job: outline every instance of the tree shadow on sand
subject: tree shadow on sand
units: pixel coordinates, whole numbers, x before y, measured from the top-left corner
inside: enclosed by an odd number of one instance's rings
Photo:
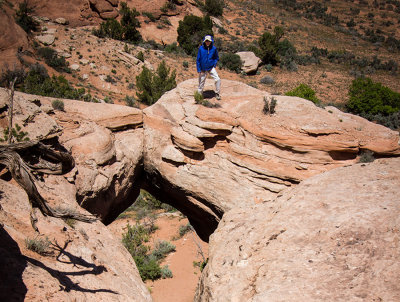
[[[22,277],[24,271],[29,263],[48,272],[54,278],[58,280],[61,291],[69,292],[74,291],[93,293],[104,292],[114,294],[119,293],[109,289],[90,289],[81,287],[78,282],[73,282],[69,276],[79,276],[91,274],[98,275],[107,270],[103,265],[98,266],[72,254],[66,251],[69,242],[68,240],[62,248],[58,243],[53,244],[53,248],[60,253],[56,258],[59,262],[73,265],[73,267],[81,267],[88,268],[78,271],[66,272],[53,269],[49,267],[37,260],[29,257],[22,254],[17,244],[1,225],[0,227],[0,240],[1,244],[0,249],[0,301],[24,301],[27,290]],[[67,261],[59,260],[62,255],[66,256],[69,260]]]

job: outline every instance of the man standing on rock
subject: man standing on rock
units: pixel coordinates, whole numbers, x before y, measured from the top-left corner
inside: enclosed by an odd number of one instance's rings
[[[202,95],[207,76],[209,73],[214,80],[216,88],[216,99],[220,101],[220,84],[221,82],[216,69],[215,69],[219,59],[218,51],[214,45],[214,41],[212,36],[208,35],[204,37],[202,44],[199,48],[197,56],[197,61],[196,63],[197,67],[197,71],[199,74],[199,81],[198,92]]]

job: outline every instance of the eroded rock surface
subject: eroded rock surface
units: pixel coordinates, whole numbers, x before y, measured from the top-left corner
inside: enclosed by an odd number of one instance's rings
[[[143,146],[142,112],[138,109],[119,105],[90,103],[79,101],[64,99],[64,112],[52,109],[53,98],[39,97],[17,92],[15,98],[14,123],[18,123],[29,135],[29,139],[40,139],[58,136],[60,144],[69,151],[75,159],[76,167],[65,176],[76,188],[76,200],[85,208],[91,212],[98,215],[105,224],[112,221],[137,198],[140,187],[140,180],[143,168],[142,164]],[[0,106],[3,110],[3,118],[0,123],[3,128],[8,127],[5,117],[8,100],[7,92],[0,90]]]
[[[38,212],[40,236],[32,229],[29,217],[30,205],[26,194],[16,183],[0,180],[1,199],[0,222],[0,264],[1,268],[0,277],[0,301],[127,301],[135,301],[139,302],[152,301],[149,293],[142,281],[132,258],[120,241],[116,239],[100,221],[90,224],[70,221],[70,225],[60,219],[44,217]],[[75,197],[75,188],[62,177],[48,176],[45,181],[48,191],[40,188],[44,197],[50,202],[53,207],[83,211],[77,208]],[[40,255],[27,248],[26,240],[47,240],[52,243],[45,251],[49,254]]]
[[[354,164],[363,150],[370,150],[377,154],[393,155],[400,153],[398,133],[353,115],[344,113],[333,107],[323,109],[304,99],[284,96],[272,96],[277,99],[276,113],[268,116],[263,113],[264,97],[271,98],[269,94],[241,83],[226,80],[222,80],[222,99],[219,103],[221,108],[208,108],[195,103],[193,94],[197,86],[196,80],[189,80],[179,84],[177,88],[167,93],[154,105],[144,110],[144,166],[148,180],[156,194],[164,200],[173,201],[175,206],[186,214],[205,241],[216,226],[223,213],[235,207],[249,206],[259,202],[273,201],[279,192],[312,176],[342,166]],[[205,90],[213,89],[211,80]],[[211,99],[211,103],[216,103],[216,99]]]
[[[225,214],[216,232],[211,236],[209,261],[202,275],[197,291],[195,301],[252,301],[256,302],[279,301],[398,301],[400,297],[400,289],[398,282],[400,275],[400,251],[399,246],[400,202],[398,189],[400,185],[400,158],[376,160],[374,163],[362,164],[339,168],[307,179],[293,189],[286,190],[276,201],[233,209]]]

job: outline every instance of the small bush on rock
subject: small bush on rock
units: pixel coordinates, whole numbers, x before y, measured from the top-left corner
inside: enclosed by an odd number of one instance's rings
[[[61,100],[55,99],[57,100],[53,100],[52,102],[52,106],[55,110],[64,111],[64,102]]]
[[[34,251],[34,252],[44,256],[45,256],[51,253],[49,251],[50,242],[47,237],[44,239],[40,238],[30,239],[29,238],[25,239],[25,245],[27,249]]]

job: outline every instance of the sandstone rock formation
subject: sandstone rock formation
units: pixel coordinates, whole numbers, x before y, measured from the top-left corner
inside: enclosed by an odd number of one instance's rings
[[[1,201],[0,220],[0,237],[1,241],[0,250],[0,301],[138,301],[152,301],[149,292],[142,282],[131,256],[123,246],[120,241],[115,239],[105,226],[100,222],[89,224],[77,222],[71,227],[64,220],[40,216],[38,225],[41,235],[36,234],[32,228],[29,218],[30,205],[25,192],[16,184],[0,180]],[[64,179],[50,175],[46,180],[47,192],[42,189],[42,194],[55,206],[59,206],[65,209],[76,209],[75,188]],[[47,250],[48,255],[40,255],[27,249],[26,240],[48,240],[52,243]]]
[[[76,188],[76,199],[80,205],[99,216],[105,224],[111,222],[134,201],[141,187],[146,188],[161,200],[171,204],[187,215],[198,233],[204,240],[215,230],[222,215],[227,211],[234,208],[272,200],[283,190],[309,177],[337,167],[353,164],[364,150],[370,150],[378,156],[400,154],[398,133],[355,116],[344,113],[332,107],[322,109],[304,99],[282,96],[274,96],[277,100],[276,113],[268,116],[263,113],[264,97],[271,98],[267,93],[238,82],[224,81],[220,108],[208,108],[194,103],[193,93],[197,81],[193,79],[179,84],[177,88],[167,93],[154,105],[142,111],[126,106],[88,103],[63,99],[65,112],[56,111],[50,117],[52,98],[41,98],[37,102],[33,96],[16,93],[16,122],[24,126],[31,136],[41,138],[59,135],[59,142],[75,157],[76,167],[65,176]],[[1,97],[6,100],[6,93],[1,90]]]
[[[77,194],[76,199],[84,207],[90,211],[99,215],[104,223],[108,223],[112,221],[135,200],[139,192],[142,167],[143,140],[142,135],[142,112],[138,109],[125,106],[89,103],[71,100],[63,100],[65,112],[53,111],[51,105],[53,98],[39,97],[41,101],[35,101],[38,97],[16,92],[14,118],[16,123],[24,127],[24,131],[28,132],[30,139],[52,137],[56,134],[60,136],[59,141],[66,149],[72,153],[77,166],[65,176],[69,181],[75,185]],[[6,105],[7,95],[4,90],[0,90],[0,107],[4,109]],[[0,125],[4,128],[8,125],[4,122],[4,112]],[[46,112],[53,113],[50,117]]]
[[[194,103],[193,93],[196,87],[196,80],[189,80],[179,84],[177,88],[167,93],[154,105],[144,110],[144,164],[145,174],[151,190],[163,200],[170,202],[187,215],[198,233],[205,239],[213,232],[223,214],[233,208],[274,200],[279,192],[312,176],[334,168],[355,163],[362,150],[370,150],[377,154],[387,155],[400,153],[398,133],[353,115],[344,113],[332,107],[324,109],[315,106],[312,102],[298,98],[283,96],[274,96],[277,100],[276,113],[272,115],[263,115],[264,97],[269,94],[238,82],[222,80],[222,99],[220,108],[208,108]],[[211,80],[205,90],[213,89]]]
[[[210,256],[208,264],[203,272],[197,291],[195,301],[275,301],[398,301],[400,297],[400,289],[397,283],[400,277],[399,218],[400,207],[398,188],[400,184],[400,158],[381,159],[369,164],[358,164],[348,167],[343,167],[309,178],[294,188],[287,190],[276,200],[252,206],[236,208],[226,213],[221,221],[217,230],[210,238]]]
[[[308,241],[300,242],[305,235],[316,234],[304,231],[297,237],[293,234],[302,221],[310,221],[311,227],[316,228],[318,223],[333,229],[331,212],[338,216],[345,210],[359,219],[353,230],[360,230],[360,238],[350,231],[346,217],[338,219],[343,223],[342,241],[351,236],[356,243],[369,240],[362,226],[363,221],[392,207],[391,198],[384,210],[365,210],[359,217],[355,214],[363,204],[365,209],[375,208],[362,202],[336,205],[323,195],[333,190],[326,178],[308,178],[339,167],[353,165],[364,150],[372,151],[377,157],[399,155],[399,133],[356,116],[344,113],[333,107],[319,108],[309,101],[295,97],[275,96],[238,82],[222,80],[222,99],[217,107],[209,108],[195,103],[193,95],[198,81],[192,79],[179,84],[177,88],[166,93],[156,104],[143,110],[119,105],[89,103],[64,99],[64,111],[53,110],[51,105],[54,99],[29,95],[17,92],[15,96],[14,118],[32,138],[57,140],[60,145],[70,151],[76,162],[75,168],[64,175],[44,177],[39,189],[44,198],[55,205],[71,207],[78,204],[99,216],[104,223],[110,223],[134,201],[142,187],[186,214],[200,236],[207,241],[226,212],[221,231],[213,237],[224,236],[228,241],[224,226],[233,223],[238,227],[237,236],[248,241],[247,249],[257,246],[257,242],[269,242],[287,235],[288,253],[294,257],[295,252],[307,251]],[[76,259],[80,256],[85,260],[77,264],[95,269],[99,275],[105,262],[98,239],[83,245],[87,231],[94,236],[105,234],[100,225],[81,226],[84,232],[73,230],[56,235],[63,228],[52,218],[41,217],[38,224],[39,230],[65,244],[64,257]],[[0,211],[3,237],[17,255],[24,254],[23,238],[34,231],[28,228],[28,210],[20,206],[26,203],[26,198],[9,193],[19,189],[11,188],[12,184],[1,182],[6,202],[5,211]],[[278,287],[266,290],[262,275],[254,275],[252,270],[242,272],[241,277],[249,276],[249,283],[230,291],[230,281],[222,278],[221,284],[234,299],[251,298],[261,302],[266,296],[280,294]],[[76,298],[85,300],[93,289],[103,288],[96,278],[82,278],[83,273],[74,270],[71,275],[53,282],[53,287],[43,291],[62,300],[62,294],[53,290],[58,281],[65,289],[78,288]],[[212,249],[211,261],[199,288],[198,299],[212,300],[219,298],[219,289],[212,284],[222,275],[213,272],[221,267],[219,246]],[[119,280],[123,288],[114,287],[101,290],[105,295],[104,301],[125,300],[113,292],[125,293],[129,296],[139,292],[138,301],[146,301],[149,297],[141,291],[142,284],[126,285],[126,279],[138,274],[131,270]],[[302,187],[321,202],[310,206],[310,211],[316,210],[316,222],[302,199],[297,199],[301,194],[291,187],[303,181]],[[355,190],[363,197],[368,183],[372,184],[372,192],[382,185],[361,177],[364,170],[370,173],[369,166],[354,168],[362,180]],[[20,257],[15,262],[18,280],[28,262],[41,267],[44,259]],[[0,125],[6,128],[7,96],[6,90],[0,90]],[[382,179],[394,173],[384,164],[397,168],[398,160],[381,160]],[[276,98],[277,104],[274,114],[263,114],[264,100]],[[67,269],[64,263],[50,263],[44,266],[51,276],[60,275],[55,270]],[[236,267],[247,267],[252,255],[257,263],[263,258],[255,252],[238,261]],[[243,228],[236,225],[237,215],[246,217],[246,212],[250,213],[247,219],[257,224]],[[339,171],[352,171],[344,168],[330,172],[347,185],[352,184]],[[128,267],[132,263],[124,262],[119,266],[112,264],[107,270],[120,276],[119,267]],[[393,177],[388,180],[386,191],[395,196],[393,189],[399,178]],[[333,181],[336,195],[342,192],[345,197],[351,194]],[[381,266],[383,275],[392,271],[390,259]],[[119,249],[115,242],[101,239],[105,248]],[[321,182],[322,193],[311,190],[314,179]],[[47,277],[40,275],[27,289],[43,286],[37,281]],[[213,82],[209,80],[204,94],[212,96]],[[322,261],[317,255],[314,259],[307,253],[303,253],[311,263]],[[352,257],[343,257],[353,275]],[[290,248],[289,242],[298,242],[304,249]],[[320,279],[326,267],[316,268],[316,275]],[[331,242],[327,239],[320,249],[329,250]],[[334,295],[321,291],[321,296],[330,299]],[[365,288],[361,287],[359,297],[365,297]],[[377,226],[377,238],[382,238],[381,229]],[[245,232],[259,227],[255,235]],[[276,265],[277,283],[282,282]],[[129,259],[121,249],[119,257]],[[287,221],[294,224],[276,228]],[[341,224],[335,224],[335,228],[340,233]],[[322,234],[331,234],[329,230],[321,230]],[[293,267],[293,276],[297,276],[297,268]],[[264,265],[259,271],[267,274]],[[303,287],[313,284],[311,279]],[[386,297],[378,291],[377,297]],[[325,279],[333,282],[329,274]],[[267,236],[262,232],[271,229]],[[97,264],[96,259],[103,260]]]
[[[2,64],[8,64],[8,68],[12,68],[14,64],[18,64],[17,55],[18,50],[25,50],[29,49],[28,37],[24,30],[20,26],[16,24],[14,19],[12,15],[12,10],[7,5],[3,5],[3,9],[0,9],[0,53],[2,60]],[[0,69],[4,68],[6,66],[0,66]]]
[[[248,74],[256,72],[261,61],[253,52],[249,51],[245,51],[243,52],[238,52],[235,54],[239,55],[242,62],[242,68],[241,66],[242,71]]]

